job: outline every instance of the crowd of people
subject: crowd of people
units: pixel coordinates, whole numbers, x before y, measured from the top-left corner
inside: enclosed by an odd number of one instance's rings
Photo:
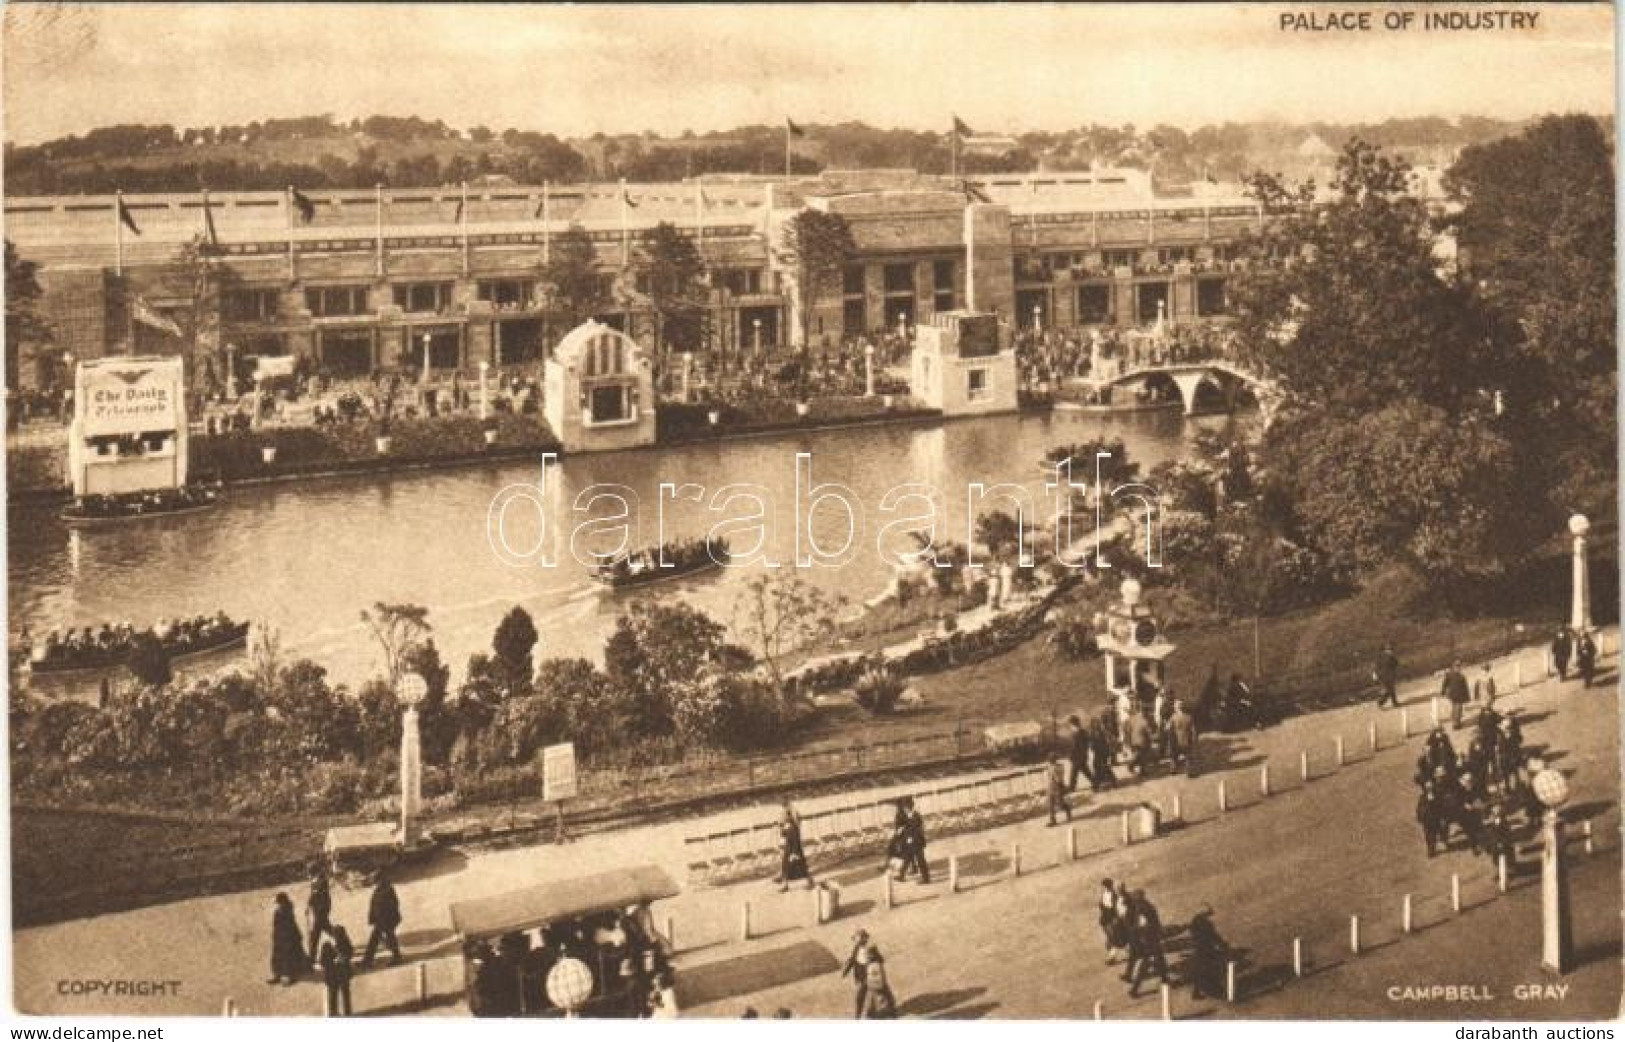
[[[326,988],[326,1008],[330,1016],[352,1016],[351,982],[356,971],[354,946],[345,927],[332,921],[332,898],[329,878],[320,863],[311,867],[311,877],[306,905],[306,932],[302,934],[291,897],[279,891],[273,902],[269,985],[292,986],[314,973]],[[403,960],[397,933],[403,917],[398,895],[387,875],[382,875],[370,895],[368,910],[369,936],[359,969],[370,969],[380,948],[387,948],[397,966]]]
[[[172,488],[158,488],[123,494],[91,494],[75,497],[62,511],[62,517],[69,521],[96,521],[158,516],[203,508],[215,504],[220,496],[217,487],[193,484]]]
[[[1154,976],[1162,985],[1171,983],[1165,944],[1167,932],[1158,909],[1142,889],[1131,889],[1126,881],[1103,878],[1098,899],[1098,921],[1103,937],[1107,965],[1114,965],[1119,951],[1126,957],[1121,979],[1129,985],[1129,996],[1138,997],[1141,984]],[[1213,924],[1213,910],[1205,905],[1185,928],[1191,945],[1186,974],[1195,998],[1225,998],[1225,966],[1233,951]]]
[[[1227,357],[1232,351],[1232,335],[1225,326],[1203,321],[1162,324],[1149,330],[1125,330],[1110,326],[1070,330],[1026,328],[1015,332],[1013,339],[1022,386],[1054,385],[1073,379],[1096,379],[1148,365],[1165,365]]]
[[[88,626],[63,630],[52,629],[36,642],[25,626],[16,639],[16,645],[26,649],[31,667],[37,671],[110,667],[123,663],[139,643],[149,640],[156,641],[170,657],[210,650],[237,641],[245,635],[244,624],[234,621],[222,611],[212,616],[199,615],[174,621],[161,619],[151,627],[137,628],[127,621],[116,624],[104,623],[98,628]]]
[[[561,1013],[546,987],[550,972],[567,958],[587,966],[592,975],[593,991],[589,1004],[593,1017],[672,1019],[678,1011],[669,956],[646,921],[646,911],[635,905],[620,912],[613,911],[550,924],[534,932],[516,932],[503,935],[494,946],[484,941],[473,943],[465,955],[472,970],[471,1011],[477,1017],[547,1016]]]
[[[1430,731],[1413,777],[1418,790],[1416,815],[1429,858],[1450,847],[1454,833],[1459,832],[1473,852],[1495,858],[1514,853],[1509,831],[1510,819],[1521,812],[1532,823],[1540,813],[1532,795],[1521,727],[1514,711],[1503,715],[1493,708],[1493,694],[1482,706],[1465,752],[1458,753],[1443,725]]]

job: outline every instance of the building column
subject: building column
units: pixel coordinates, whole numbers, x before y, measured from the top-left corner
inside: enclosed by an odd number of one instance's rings
[[[890,318],[886,314],[885,302],[884,269],[883,265],[875,263],[865,263],[863,267],[864,273],[864,292],[865,334],[878,330],[887,329],[890,325]]]

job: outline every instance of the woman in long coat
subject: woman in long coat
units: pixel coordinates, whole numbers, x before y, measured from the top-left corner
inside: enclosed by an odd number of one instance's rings
[[[804,881],[807,889],[813,889],[815,884],[809,869],[804,850],[800,819],[788,801],[783,806],[783,811],[779,828],[779,841],[781,865],[777,882],[781,891],[786,890],[790,882],[798,880]]]
[[[294,984],[308,964],[302,937],[291,900],[285,893],[277,893],[272,924],[271,977],[268,983],[275,984],[280,982],[290,985]]]

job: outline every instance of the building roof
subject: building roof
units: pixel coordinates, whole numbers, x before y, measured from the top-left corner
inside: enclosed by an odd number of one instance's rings
[[[541,884],[503,894],[452,903],[450,910],[454,933],[463,941],[481,940],[532,929],[598,911],[614,910],[676,896],[681,890],[663,870],[650,864],[549,883]]]

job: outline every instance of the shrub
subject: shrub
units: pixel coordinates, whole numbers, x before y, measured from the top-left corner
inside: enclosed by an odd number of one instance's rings
[[[854,688],[856,702],[872,715],[886,715],[893,712],[905,686],[903,681],[891,667],[877,666],[869,669],[860,677]]]

